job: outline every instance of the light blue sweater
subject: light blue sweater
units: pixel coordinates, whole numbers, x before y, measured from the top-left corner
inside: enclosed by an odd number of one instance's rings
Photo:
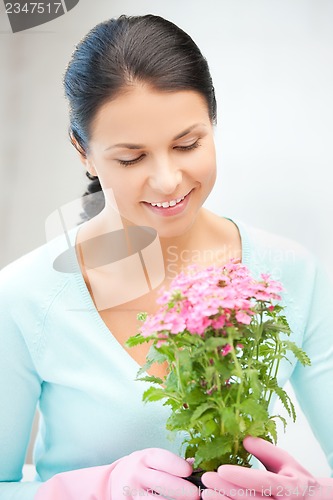
[[[173,442],[168,439],[164,426],[169,411],[161,402],[145,405],[141,402],[142,393],[148,386],[143,382],[134,381],[139,366],[111,334],[96,310],[82,276],[74,250],[72,254],[72,272],[59,272],[53,269],[54,258],[66,249],[66,239],[58,238],[40,247],[5,267],[0,274],[0,500],[32,500],[40,484],[59,472],[98,465],[108,464],[133,451],[149,447],[164,447],[179,454],[181,437]],[[257,277],[263,271],[282,281],[285,289],[283,300],[294,341],[305,349],[312,361],[312,366],[304,368],[296,363],[282,363],[279,374],[280,384],[290,380],[302,408],[332,468],[333,464],[333,435],[331,422],[333,413],[333,338],[331,313],[333,302],[332,288],[311,254],[294,242],[245,225],[237,221],[242,240],[243,261]],[[40,424],[34,454],[37,475],[34,482],[20,482],[36,406],[40,412]],[[71,244],[75,242],[77,227],[69,232]]]

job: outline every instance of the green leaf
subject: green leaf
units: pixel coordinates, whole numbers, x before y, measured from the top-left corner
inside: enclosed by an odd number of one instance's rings
[[[233,362],[224,358],[220,361],[216,362],[213,368],[215,368],[212,372],[212,376],[214,376],[214,372],[219,374],[219,377],[223,382],[230,378],[235,368]]]
[[[291,331],[288,323],[285,317],[281,316],[282,317],[278,317],[273,320],[268,320],[263,323],[263,331],[266,335],[267,332],[275,332],[284,333],[288,335],[292,332]]]
[[[229,342],[228,338],[224,337],[212,337],[207,340],[206,341],[204,347],[205,351],[210,351],[216,349],[217,347],[221,347],[229,343]]]
[[[142,377],[138,380],[152,383],[161,384],[163,383],[163,380],[161,378],[150,375],[144,377]]]
[[[205,402],[197,407],[193,413],[192,415],[191,422],[194,423],[201,418],[203,414],[207,411],[212,409],[216,409],[216,406],[211,402]]]
[[[151,402],[160,400],[167,397],[168,396],[162,388],[150,387],[150,388],[146,390],[143,394],[142,398],[144,402],[150,401]]]
[[[232,435],[236,435],[239,431],[239,425],[235,414],[235,410],[231,407],[227,407],[223,409],[223,411],[221,417],[222,425],[223,423],[224,432],[230,433]]]
[[[289,350],[293,353],[297,360],[304,366],[309,366],[311,365],[311,361],[310,359],[303,349],[302,349],[293,342],[291,341],[285,340],[287,341],[283,341],[283,345]]]
[[[146,312],[141,312],[137,314],[137,319],[140,321],[145,321],[148,315],[148,313]]]
[[[171,406],[172,411],[174,411],[174,412],[178,410],[180,405],[179,402],[175,401],[175,399],[169,398],[163,403],[163,406]]]
[[[249,415],[252,420],[264,420],[268,419],[268,413],[265,407],[266,406],[263,401],[261,404],[258,400],[257,400],[250,397],[242,401],[242,402],[239,406],[240,411],[245,414]]]
[[[197,447],[198,444],[202,443],[202,438],[199,436],[195,436],[197,437],[190,438],[186,438],[185,440],[187,444],[193,446]]]
[[[139,377],[144,373],[146,373],[149,368],[150,368],[153,363],[153,361],[147,361],[138,371],[136,380],[143,380]]]
[[[286,392],[282,388],[277,385],[276,380],[275,383],[271,387],[276,394],[277,394],[279,398],[286,410],[289,416],[293,418],[294,423],[296,419],[296,415],[295,408],[290,398]]]
[[[179,394],[179,381],[177,376],[174,370],[171,370],[166,379],[166,387],[168,392],[176,394]]]
[[[147,359],[150,361],[155,362],[160,364],[164,362],[166,360],[166,356],[165,353],[161,352],[161,349],[156,347],[155,345],[152,345],[149,350],[147,355]]]
[[[270,355],[271,355],[272,351],[272,347],[269,346],[268,343],[263,343],[259,345],[259,356],[262,357],[266,357]]]
[[[259,378],[259,374],[257,369],[247,369],[245,373],[248,380],[248,384],[249,390],[252,395],[254,399],[258,400],[260,397],[263,391],[263,384]]]
[[[195,386],[195,387],[191,389],[187,394],[186,392],[186,402],[191,405],[192,404],[200,404],[201,402],[205,402],[207,399],[207,395],[203,393],[202,389],[198,387]]]
[[[175,361],[175,352],[174,347],[167,344],[162,344],[160,347],[152,346],[153,347],[151,355],[157,363],[162,361],[157,361],[160,359],[164,361],[164,360],[168,360],[169,364]],[[152,354],[155,353],[156,351],[156,354]]]
[[[206,440],[212,438],[212,430],[216,428],[214,419],[215,415],[214,411],[210,410],[203,414],[203,415],[200,420],[193,424],[193,429],[199,432],[202,438]],[[216,435],[220,435],[219,431]]]
[[[256,437],[257,436],[263,436],[265,433],[267,421],[254,420],[243,430],[242,431],[243,433],[251,435]]]
[[[191,372],[192,368],[192,363],[191,354],[187,349],[185,350],[179,350],[177,353],[179,364],[180,367],[181,365],[180,376],[181,376],[186,372]]]
[[[195,347],[196,351],[195,351],[197,354],[197,350],[201,347],[198,346],[202,346],[205,344],[205,340],[201,336],[197,334],[193,334],[186,331],[183,332],[177,335],[177,338],[181,339],[181,344],[190,347]]]
[[[211,419],[203,423],[203,434],[208,437],[211,437],[212,435],[217,436],[220,434],[219,430],[220,430],[218,425],[215,420],[211,418]]]
[[[244,433],[247,427],[244,419],[245,418],[239,417],[238,418],[239,431],[242,433]]]
[[[191,417],[191,412],[187,410],[179,410],[179,411],[172,413],[168,419],[166,424],[166,428],[169,430],[186,430],[189,426],[190,421]]]
[[[277,442],[277,434],[276,423],[273,419],[269,419],[266,423],[266,429],[272,437],[275,445]]]
[[[155,336],[144,337],[139,333],[136,334],[136,335],[129,337],[125,343],[125,346],[130,347],[131,347],[148,342],[150,340],[153,338],[155,338]]]
[[[217,458],[226,453],[230,453],[232,448],[230,436],[220,436],[213,439],[212,441],[201,444],[198,445],[198,449],[196,455],[196,460],[202,461]]]
[[[280,415],[273,415],[275,416],[271,416],[270,419],[276,419],[276,418],[280,419],[283,424],[284,429],[284,433],[286,431],[287,423],[286,419]]]
[[[195,456],[197,449],[197,447],[196,446],[188,445],[185,452],[185,459],[189,458],[193,458]]]

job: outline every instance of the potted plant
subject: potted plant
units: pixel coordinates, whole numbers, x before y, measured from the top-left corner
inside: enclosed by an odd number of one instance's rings
[[[153,384],[143,394],[144,402],[165,400],[164,405],[170,406],[171,412],[166,424],[169,431],[185,431],[185,458],[194,458],[194,467],[204,470],[216,470],[220,464],[234,464],[249,467],[250,456],[241,443],[246,435],[258,436],[276,443],[277,437],[276,421],[280,418],[285,428],[286,420],[282,415],[269,415],[269,405],[273,394],[277,395],[289,415],[295,420],[295,411],[293,403],[287,393],[279,386],[277,378],[280,361],[292,354],[305,366],[311,363],[305,352],[288,338],[291,332],[282,308],[278,302],[281,298],[282,285],[265,274],[261,274],[260,279],[254,279],[244,264],[230,261],[227,265],[202,269],[192,266],[175,278],[168,289],[164,289],[158,299],[159,309],[155,314],[140,313],[138,317],[143,323],[139,332],[127,341],[128,347],[147,342],[152,343],[145,365],[138,371],[138,378]],[[167,375],[163,379],[145,374],[152,364],[167,361],[168,367]]]

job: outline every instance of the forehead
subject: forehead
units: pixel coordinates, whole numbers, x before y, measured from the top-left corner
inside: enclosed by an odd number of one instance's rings
[[[207,104],[204,98],[200,93],[190,90],[166,92],[154,90],[145,85],[134,85],[114,99],[107,102],[99,109],[91,126],[91,140],[103,143],[111,140],[132,140],[136,142],[146,141],[149,136],[153,139],[156,135],[167,140],[188,127],[199,122],[210,125],[210,121]]]

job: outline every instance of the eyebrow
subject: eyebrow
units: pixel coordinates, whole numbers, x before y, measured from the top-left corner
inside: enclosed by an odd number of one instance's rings
[[[144,149],[145,146],[141,144],[125,143],[118,143],[118,144],[110,146],[103,151],[107,151],[114,148],[120,148],[134,149],[132,150],[139,149]],[[179,139],[185,136],[198,126],[202,126],[206,127],[207,126],[203,123],[196,123],[178,134],[172,139],[174,141]]]

